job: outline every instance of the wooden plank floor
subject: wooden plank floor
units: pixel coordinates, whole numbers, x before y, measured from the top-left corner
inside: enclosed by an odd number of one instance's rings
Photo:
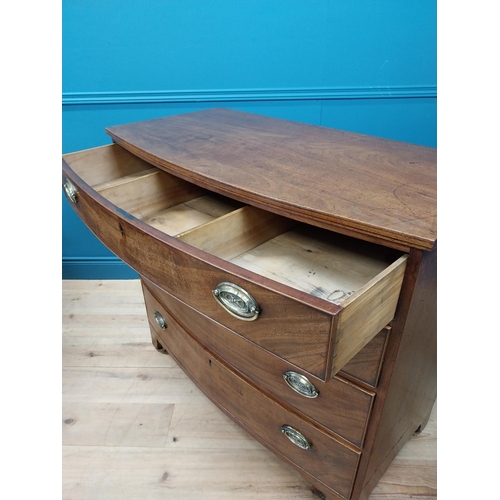
[[[62,282],[63,312],[63,405],[62,426],[63,448],[63,500],[111,500],[202,499],[317,500],[308,483],[237,426],[203,395],[168,355],[157,352],[152,345],[139,281],[80,281],[66,280]],[[424,432],[406,444],[371,495],[370,500],[436,499],[436,407]]]

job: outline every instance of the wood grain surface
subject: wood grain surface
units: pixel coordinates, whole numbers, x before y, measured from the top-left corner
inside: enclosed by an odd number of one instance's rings
[[[341,500],[350,496],[356,473],[360,452],[344,445],[320,428],[312,425],[286,408],[230,369],[224,360],[215,355],[180,327],[173,317],[165,311],[168,326],[167,330],[155,329],[160,341],[179,365],[202,392],[234,421],[282,459],[298,470],[307,479],[319,488],[323,487],[328,500]],[[283,425],[287,425],[300,433],[309,446],[307,450],[302,449],[285,436],[282,431]]]
[[[301,369],[272,354],[217,323],[181,302],[149,281],[144,281],[144,292],[149,322],[156,331],[156,336],[169,336],[168,328],[163,332],[155,322],[154,312],[159,311],[165,318],[168,313],[187,331],[195,337],[208,349],[223,359],[257,386],[299,411],[299,412],[333,431],[340,440],[345,439],[359,448],[361,447],[374,396],[373,392],[365,391],[356,386],[336,377],[327,384],[309,375],[320,395],[313,400],[305,398],[289,388],[283,378],[283,374],[290,369],[306,375]]]
[[[72,180],[79,192],[78,201],[73,207],[82,220],[107,247],[140,274],[153,281],[185,302],[224,325],[274,353],[306,369],[321,378],[325,377],[327,352],[330,336],[332,317],[320,308],[338,312],[339,306],[258,275],[202,251],[160,232],[113,205],[90,188],[68,168],[64,175]],[[248,322],[237,319],[215,304],[212,291],[219,283],[228,281],[242,287],[256,299],[262,311],[257,321]]]
[[[186,205],[197,202],[200,188],[159,170],[150,169],[143,175],[133,174],[101,184],[98,193],[76,175],[67,163],[73,155],[68,155],[63,161],[63,176],[71,178],[78,192],[77,202],[73,205],[79,216],[106,246],[138,272],[209,316],[276,354],[283,357],[325,380],[330,378],[355,356],[394,316],[402,281],[406,255],[400,256],[398,252],[309,226],[301,225],[286,233],[297,222],[248,205],[216,218]],[[243,322],[219,308],[213,308],[212,291],[222,281],[234,282],[255,297],[261,311],[257,322]],[[300,303],[304,297],[313,306],[319,301],[321,308],[340,314],[330,335],[330,328],[333,318]],[[170,229],[190,229],[174,238],[157,228],[165,229],[168,218],[165,209],[175,211]],[[99,161],[103,153],[97,149],[87,153],[84,159],[91,167],[94,154]],[[199,214],[193,220],[189,215],[185,221],[186,210]],[[298,295],[299,302],[290,301],[286,296]],[[337,295],[345,296],[339,309]],[[78,156],[77,166],[83,170],[82,159]],[[255,287],[253,283],[261,283],[269,289]],[[152,224],[139,219],[145,216]],[[248,270],[250,280],[243,279]]]
[[[244,432],[203,395],[169,356],[155,350],[152,344],[139,280],[123,281],[67,281],[62,283],[63,317],[63,396],[62,432],[63,438],[63,499],[177,500],[206,499],[313,500],[318,498],[307,481]],[[404,446],[371,494],[370,500],[436,499],[436,407],[426,428]]]
[[[403,292],[398,315],[392,324],[391,338],[386,355],[386,365],[389,369],[382,372],[378,402],[385,400],[381,414],[375,401],[372,422],[373,428],[368,430],[366,442],[368,448],[373,439],[373,453],[365,477],[365,490],[370,491],[371,486],[375,485],[391,461],[398,453],[406,439],[410,438],[417,428],[424,428],[431,414],[437,394],[437,312],[436,308],[437,298],[436,274],[437,268],[437,247],[431,252],[411,251],[409,258],[408,282]],[[412,268],[418,268],[418,273],[412,272]],[[365,500],[367,495],[360,497]]]
[[[383,241],[401,247],[412,247],[429,250],[433,248],[436,238],[436,149],[388,140],[220,108],[106,128],[107,132],[116,143],[152,164],[192,182],[249,204],[325,228],[356,235],[361,238]]]

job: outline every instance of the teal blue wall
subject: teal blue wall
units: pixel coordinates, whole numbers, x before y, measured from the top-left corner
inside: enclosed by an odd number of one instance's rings
[[[215,107],[225,107],[436,147],[436,0],[299,0],[142,0],[63,0],[63,80],[62,139],[63,153],[111,143],[103,128],[107,126]],[[63,278],[102,279],[134,278],[136,274],[106,249],[81,222],[63,197]]]

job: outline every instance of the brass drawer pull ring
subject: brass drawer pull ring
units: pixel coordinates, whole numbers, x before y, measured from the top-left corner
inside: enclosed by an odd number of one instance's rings
[[[167,328],[167,325],[165,320],[163,316],[157,311],[155,311],[154,314],[155,319],[160,328],[164,330]]]
[[[66,179],[63,185],[64,190],[68,198],[72,203],[76,203],[78,200],[78,192],[76,188],[73,184],[69,179]]]
[[[301,395],[307,398],[315,398],[319,396],[319,393],[314,385],[310,382],[308,378],[296,372],[292,371],[288,371],[283,374],[283,378],[289,387]]]
[[[242,288],[230,282],[220,282],[212,292],[214,297],[218,304],[222,306],[228,313],[237,318],[244,321],[252,321],[256,320],[260,312],[258,304],[252,296]]]
[[[301,448],[305,450],[308,450],[312,448],[312,446],[308,440],[298,431],[292,427],[288,425],[282,425],[281,430],[292,443]]]

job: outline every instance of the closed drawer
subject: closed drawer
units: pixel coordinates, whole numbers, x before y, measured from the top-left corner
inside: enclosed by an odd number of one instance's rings
[[[348,375],[373,387],[377,387],[388,340],[391,329],[389,326],[384,328],[357,354],[345,365],[339,373],[341,375]]]
[[[85,223],[111,250],[137,271],[192,307],[272,353],[326,381],[351,360],[394,316],[408,255],[396,251],[302,224],[250,206],[242,206],[230,199],[209,192],[155,168],[116,145],[65,155],[63,162],[63,179],[69,199],[74,199],[73,206]],[[251,299],[255,299],[255,310],[251,310]]]
[[[143,288],[148,317],[160,338],[164,332],[156,319],[155,314],[172,316],[180,325],[205,346],[262,389],[333,432],[358,447],[362,446],[374,397],[373,393],[361,389],[337,376],[326,383],[306,373],[301,369],[270,353],[188,306],[143,278]],[[307,387],[315,392],[308,393],[303,389],[304,377],[307,381]]]
[[[231,370],[223,361],[188,334],[167,311],[163,310],[165,328],[159,328],[160,341],[183,369],[205,394],[234,420],[279,456],[288,460],[303,474],[311,475],[344,497],[349,498],[358,464],[360,454],[338,442],[330,436],[316,428],[271,399],[251,384]],[[284,430],[298,443],[311,448],[303,449],[289,439]],[[157,329],[157,324],[154,320],[153,328]],[[301,434],[292,434],[294,430]]]

